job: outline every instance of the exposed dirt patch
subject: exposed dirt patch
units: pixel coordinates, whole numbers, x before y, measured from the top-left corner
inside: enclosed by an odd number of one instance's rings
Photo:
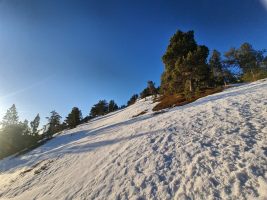
[[[207,90],[199,91],[201,92],[197,95],[192,96],[190,99],[186,98],[185,95],[182,94],[178,95],[165,95],[160,97],[159,99],[160,103],[156,105],[153,109],[153,111],[158,111],[164,109],[173,107],[178,106],[182,106],[184,105],[192,102],[195,101],[200,98],[213,94],[223,91],[224,88],[220,87],[219,88],[205,89]]]

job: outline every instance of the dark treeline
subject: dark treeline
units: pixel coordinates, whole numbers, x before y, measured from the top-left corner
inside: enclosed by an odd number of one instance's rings
[[[150,96],[156,97],[158,94],[162,97],[168,97],[166,101],[168,105],[161,105],[160,109],[175,104],[175,101],[188,100],[188,102],[208,94],[204,92],[208,90],[221,91],[216,88],[222,88],[231,83],[242,82],[250,82],[267,77],[267,58],[265,55],[265,50],[255,50],[250,43],[243,43],[239,48],[231,48],[222,55],[219,51],[213,50],[209,55],[209,49],[204,45],[199,45],[195,40],[193,31],[183,32],[178,30],[171,38],[165,53],[162,58],[165,67],[161,79],[160,87],[156,87],[154,81],[148,81],[147,86],[139,95],[134,93],[127,103],[127,106],[134,104],[138,98],[144,98]],[[39,129],[40,119],[39,113],[30,123],[25,119],[22,123],[19,119],[15,105],[8,109],[1,123],[0,134],[0,159],[7,156],[15,153],[27,148],[38,146],[39,142],[52,138],[54,134],[66,129],[73,128],[82,123],[87,122],[92,119],[126,107],[125,105],[119,106],[112,100],[108,102],[104,99],[93,105],[88,115],[83,118],[81,110],[74,106],[63,122],[61,121],[62,117],[55,111],[51,112],[49,117],[46,118],[48,122],[42,129]],[[174,100],[170,98],[179,98]]]
[[[118,105],[116,104],[114,100],[111,100],[109,103],[105,100],[100,100],[97,104],[93,105],[93,107],[91,109],[90,113],[90,117],[93,118],[95,117],[104,115],[117,110],[119,109]]]
[[[0,158],[10,155],[19,151],[36,143],[40,138],[38,127],[39,127],[40,119],[39,114],[35,117],[33,121],[29,123],[27,120],[23,121],[24,122],[19,121],[19,119],[17,111],[15,105],[11,105],[13,106],[7,110],[6,114],[5,114],[1,123],[0,136]]]
[[[40,118],[39,113],[29,124],[28,120],[24,120],[23,122],[19,121],[18,113],[15,105],[12,105],[7,111],[3,118],[1,123],[0,134],[0,159],[18,152],[28,148],[34,148],[43,142],[52,138],[54,134],[62,131],[68,129],[74,128],[80,124],[86,122],[94,117],[101,116],[120,109],[113,99],[108,104],[106,100],[101,100],[90,109],[90,114],[84,118],[82,117],[82,113],[80,109],[74,106],[63,122],[62,117],[55,110],[51,111],[49,117],[46,117],[48,123],[41,129],[39,129],[40,122]]]

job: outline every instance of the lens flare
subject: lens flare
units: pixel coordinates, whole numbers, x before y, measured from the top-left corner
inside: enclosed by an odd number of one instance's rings
[[[260,1],[266,10],[267,10],[267,0],[260,0]]]

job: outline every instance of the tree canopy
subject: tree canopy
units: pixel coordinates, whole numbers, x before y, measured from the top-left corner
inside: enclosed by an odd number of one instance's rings
[[[162,58],[163,62],[165,66],[165,69],[161,77],[161,92],[164,94],[177,94],[183,92],[193,92],[199,87],[206,87],[208,84],[209,68],[207,63],[207,59],[209,51],[207,47],[203,45],[198,45],[195,40],[193,31],[183,32],[178,30],[172,37],[165,53]]]
[[[144,98],[148,96],[155,95],[158,93],[158,89],[155,87],[155,83],[153,81],[149,81],[147,82],[147,86],[140,94],[140,98]]]
[[[129,100],[128,99],[127,106],[129,106],[135,103],[138,98],[138,94],[135,94],[133,95],[132,96]]]
[[[71,111],[66,118],[65,123],[66,121],[67,126],[70,128],[74,128],[81,123],[82,118],[82,114],[81,110],[77,107],[73,107]]]
[[[62,128],[61,121],[60,121],[62,117],[54,110],[50,112],[50,117],[46,117],[48,121],[47,128],[45,132],[45,133],[48,137],[52,137],[53,135],[54,134],[62,130]]]
[[[267,69],[265,61],[266,57],[264,57],[265,50],[255,50],[252,46],[252,45],[246,42],[245,42],[238,48],[230,48],[229,51],[225,52],[225,63],[227,63],[229,67],[235,68],[234,67],[239,69],[238,71],[241,76],[241,78],[245,81],[253,81],[266,77],[267,73]]]

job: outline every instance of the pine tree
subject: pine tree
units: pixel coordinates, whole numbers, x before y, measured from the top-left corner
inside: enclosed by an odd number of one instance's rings
[[[144,98],[148,96],[155,95],[159,92],[158,91],[156,87],[155,88],[155,83],[153,81],[149,81],[147,82],[147,86],[140,94],[140,98]]]
[[[34,144],[37,140],[34,139],[30,134],[30,129],[28,125],[28,120],[24,120],[23,122],[19,122],[18,114],[15,105],[12,105],[12,107],[8,109],[4,117],[4,122],[3,120],[2,126],[0,130],[0,159],[3,157],[10,155],[24,149],[29,147]]]
[[[165,53],[162,58],[163,62],[165,66],[165,69],[161,77],[161,92],[164,94],[173,94],[178,93],[183,91],[184,89],[183,84],[184,86],[185,81],[179,70],[177,68],[177,62],[179,62],[181,58],[185,56],[190,52],[195,50],[197,46],[197,45],[194,39],[194,33],[193,31],[183,32],[178,30],[172,37]]]
[[[104,115],[108,113],[108,104],[106,100],[100,100],[97,104],[93,105],[93,106],[90,111],[90,116],[95,117]]]
[[[209,61],[209,62],[211,73],[210,78],[212,87],[214,84],[215,86],[226,85],[226,82],[224,76],[224,70],[221,58],[221,53],[216,50],[215,49],[212,53],[211,57]]]
[[[62,117],[54,110],[50,112],[51,114],[51,116],[49,117],[47,117],[48,122],[47,127],[48,127],[46,131],[45,130],[45,135],[49,137],[50,137],[54,136],[52,135],[62,130],[61,126],[61,122],[60,121]]]
[[[147,83],[147,87],[149,91],[150,95],[154,95],[157,94],[157,88],[155,87],[155,83],[152,81],[148,81]]]
[[[240,66],[244,72],[245,73],[249,72],[249,74],[250,72],[254,81],[255,79],[255,71],[258,66],[257,65],[257,52],[251,47],[253,46],[248,43],[243,43],[245,44],[242,44],[237,53],[237,58]]]
[[[187,93],[187,92],[192,93],[198,88],[203,88],[208,86],[209,68],[207,64],[207,59],[209,51],[207,47],[203,45],[197,45],[197,44],[194,38],[194,32],[192,31],[185,32],[177,31],[171,39],[166,51],[162,58],[163,62],[165,66],[165,69],[161,77],[161,92],[164,94],[180,94],[184,92]]]
[[[19,121],[19,119],[15,104],[13,104],[7,111],[3,118],[2,123],[1,123],[3,127],[10,125],[14,125],[19,123],[18,119]]]
[[[185,92],[190,92],[190,93],[194,92],[197,88],[202,87],[206,87],[209,74],[208,64],[207,66],[206,61],[206,60],[208,56],[208,48],[205,46],[197,46],[197,49],[194,51],[190,51],[186,56],[182,58],[177,62],[176,63],[176,67],[185,81],[184,84],[183,88]]]
[[[40,122],[40,117],[38,113],[32,122],[30,122],[31,132],[33,136],[38,136],[39,132],[38,129]]]
[[[81,109],[80,111],[79,108],[75,107],[73,107],[71,112],[68,115],[65,121],[68,127],[70,128],[74,128],[81,123],[82,117]]]
[[[20,122],[21,126],[22,125],[23,129],[23,133],[21,134],[26,135],[30,135],[30,131],[29,122],[26,118],[23,123]]]
[[[118,108],[121,109],[127,108],[126,107],[126,105],[122,105]]]
[[[138,98],[138,94],[134,94],[127,103],[127,106],[129,106],[135,103]]]
[[[117,110],[118,110],[118,106],[115,102],[114,100],[110,100],[109,104],[108,105],[108,112],[113,112]]]
[[[241,74],[243,79],[249,81],[254,81],[260,78],[264,78],[261,76],[266,73],[263,67],[262,68],[264,61],[264,50],[255,50],[250,43],[243,43],[238,49],[232,48],[224,54],[226,58],[225,63],[230,67],[238,68],[240,73]]]

